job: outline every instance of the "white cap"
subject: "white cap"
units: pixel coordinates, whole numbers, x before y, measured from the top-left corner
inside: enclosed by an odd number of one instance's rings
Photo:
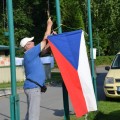
[[[20,46],[23,47],[27,44],[27,42],[31,41],[35,38],[33,37],[30,38],[27,37],[23,38],[20,42]]]

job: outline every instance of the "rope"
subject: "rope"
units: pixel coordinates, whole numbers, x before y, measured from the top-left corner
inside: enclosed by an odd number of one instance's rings
[[[61,23],[60,26],[59,26],[52,30],[54,31],[58,30],[62,25]]]
[[[47,7],[48,5],[47,11],[47,15],[49,19],[50,16],[50,2],[51,1],[47,0]]]
[[[54,30],[54,31],[58,29],[62,26],[70,29],[76,30],[77,29],[82,29],[80,28],[75,28],[66,26],[68,25],[60,24],[60,26],[59,26],[52,30]]]
[[[67,28],[75,30],[79,29],[83,29],[81,28],[77,28],[69,27],[63,24],[62,25],[62,26]]]
[[[85,120],[87,120],[87,118],[88,114],[85,115]]]
[[[66,26],[68,25],[60,24],[61,25],[52,30],[54,31],[58,30],[61,26],[74,30],[76,30],[83,29],[81,27],[77,28],[70,27]],[[87,36],[89,35],[84,31],[84,32],[86,35]]]

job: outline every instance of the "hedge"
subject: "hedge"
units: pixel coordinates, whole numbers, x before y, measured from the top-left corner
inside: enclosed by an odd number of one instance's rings
[[[111,65],[112,62],[115,56],[100,56],[96,57],[97,58],[93,61],[95,61],[95,64],[96,66],[101,65]]]

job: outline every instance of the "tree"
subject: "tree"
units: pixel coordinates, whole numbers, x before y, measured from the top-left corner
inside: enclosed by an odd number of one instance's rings
[[[91,0],[92,26],[94,47],[98,47],[98,37],[99,39],[99,43],[101,51],[101,55],[110,55],[114,54],[119,51],[120,41],[119,43],[120,35],[120,11],[120,1],[118,0]],[[46,0],[18,0],[20,1],[13,0],[14,21],[15,33],[15,42],[18,47],[20,42],[21,38],[28,36],[34,36],[35,38],[35,43],[37,43],[41,41],[43,37],[46,27],[47,15],[48,5]],[[79,28],[82,28],[87,34],[88,32],[88,26],[87,5],[87,0],[60,0],[61,13],[63,33],[65,31],[70,31],[75,30]],[[5,3],[4,6],[4,11],[3,9],[3,1],[5,2],[7,0],[3,0],[2,2],[0,2],[0,14],[0,25],[1,29],[0,30],[0,44],[3,44],[8,45],[9,43],[8,39],[3,35],[3,31],[7,31],[7,19],[6,8],[5,10],[6,5]],[[49,0],[50,13],[54,22],[53,29],[56,28],[56,18],[55,1]]]
[[[85,30],[83,19],[83,16],[79,2],[79,0],[74,1],[72,0],[61,0],[61,9],[62,23],[63,24],[67,26],[67,27],[62,29],[65,31],[66,31],[70,30],[69,31],[72,30],[72,29],[69,29],[69,26],[71,28],[76,28],[74,29],[73,30],[74,30],[79,28],[80,30],[80,28],[84,30]]]
[[[119,0],[113,1],[115,0],[94,0],[93,5],[93,9],[92,7],[93,11],[93,32],[94,38],[97,38],[96,33],[97,33],[96,30],[97,29],[99,30],[100,42],[102,48],[102,52],[104,56],[105,54],[109,55],[112,55],[116,53],[118,51],[119,47],[118,47],[120,43],[119,42],[119,32],[118,32],[120,29],[119,30],[120,26],[120,25],[118,21],[120,18],[120,13],[117,11],[120,11],[120,4]]]

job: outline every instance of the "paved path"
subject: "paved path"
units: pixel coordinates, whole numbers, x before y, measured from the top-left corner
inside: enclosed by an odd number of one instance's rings
[[[63,120],[64,116],[63,100],[62,93],[62,87],[48,87],[48,88],[47,92],[42,94],[41,107],[40,105],[41,109],[41,119],[39,120]],[[9,100],[9,96],[3,96],[5,97],[0,97],[0,120],[10,120],[10,112],[9,107],[10,105]],[[21,119],[19,120],[24,120],[24,118],[26,111],[27,104],[26,101],[26,97],[24,93],[22,92],[23,93],[19,93],[20,99],[20,113]],[[70,112],[73,113],[73,110],[70,103],[69,108],[70,106]]]

